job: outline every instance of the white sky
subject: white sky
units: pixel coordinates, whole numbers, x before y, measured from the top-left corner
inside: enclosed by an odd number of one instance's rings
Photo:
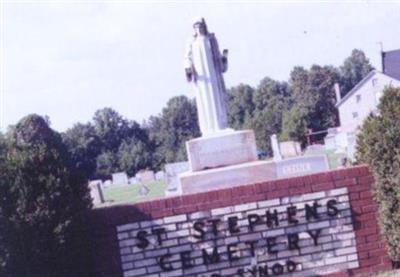
[[[15,1],[1,0],[1,68],[0,127],[4,130],[7,125],[14,124],[22,117],[30,113],[36,113],[50,116],[53,128],[62,131],[70,127],[76,122],[88,122],[98,108],[112,107],[125,117],[141,122],[148,117],[159,113],[169,98],[182,94],[193,97],[194,95],[183,74],[182,63],[186,40],[192,35],[192,19],[197,16],[205,17],[210,31],[215,32],[221,49],[229,48],[229,69],[224,77],[228,88],[243,82],[255,86],[263,77],[268,76],[278,80],[287,80],[293,67],[297,65],[308,67],[314,63],[340,65],[354,47],[364,50],[376,69],[381,69],[378,41],[383,42],[385,51],[400,48],[400,2],[375,3],[370,1],[354,2],[349,4],[329,2],[296,3],[264,2],[208,2],[200,4],[178,1],[164,3],[158,2],[110,1],[106,2],[94,1]]]

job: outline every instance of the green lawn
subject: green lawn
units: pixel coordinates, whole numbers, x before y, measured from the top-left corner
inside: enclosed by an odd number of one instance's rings
[[[373,276],[374,277],[396,277],[400,276],[400,270],[393,270],[395,271],[391,271],[380,273],[379,273]]]
[[[133,203],[145,201],[157,198],[165,197],[164,196],[166,185],[163,181],[156,181],[146,184],[146,185],[150,190],[148,194],[142,197],[139,193],[140,184],[135,184],[123,186],[111,186],[103,189],[104,196],[106,201],[105,205],[112,205],[124,203]]]

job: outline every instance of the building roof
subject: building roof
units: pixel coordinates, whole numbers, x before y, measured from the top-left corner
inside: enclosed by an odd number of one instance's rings
[[[400,80],[400,49],[395,50],[383,52],[382,53],[382,67],[383,73],[389,76],[398,80]]]
[[[377,70],[373,70],[367,74],[364,78],[351,89],[342,99],[335,105],[337,108],[355,93],[361,87],[369,80],[375,75],[379,72]]]

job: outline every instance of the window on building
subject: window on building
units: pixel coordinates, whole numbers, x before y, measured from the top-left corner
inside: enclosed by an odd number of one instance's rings
[[[357,118],[358,116],[358,112],[353,112],[352,114],[353,118]]]
[[[372,81],[372,85],[375,86],[378,84],[378,79],[377,78],[373,78]]]
[[[361,95],[356,95],[356,101],[358,104],[361,100]]]

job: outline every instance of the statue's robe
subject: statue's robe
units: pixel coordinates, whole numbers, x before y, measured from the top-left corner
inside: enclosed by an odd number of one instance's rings
[[[227,106],[226,108],[227,99],[225,87],[222,73],[227,70],[227,63],[223,61],[222,56],[219,50],[217,41],[214,34],[210,33],[206,35],[197,35],[188,47],[189,47],[186,58],[186,68],[191,68],[193,72],[193,81],[196,92],[196,101],[198,112],[200,129],[203,136],[211,135],[228,128],[227,115]]]

